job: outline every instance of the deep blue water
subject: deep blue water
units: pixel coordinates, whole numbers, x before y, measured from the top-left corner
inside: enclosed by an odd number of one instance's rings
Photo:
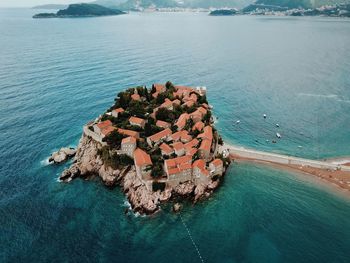
[[[36,11],[23,9],[0,9],[0,262],[201,262],[192,240],[205,262],[350,262],[350,201],[321,184],[303,177],[261,166],[247,165],[234,165],[230,169],[223,185],[211,199],[194,206],[187,204],[180,216],[169,213],[169,207],[151,219],[124,215],[125,199],[119,189],[108,190],[99,181],[91,182],[76,180],[70,184],[60,184],[56,179],[65,166],[47,166],[45,161],[50,153],[61,146],[76,145],[80,137],[82,125],[95,117],[112,104],[114,95],[126,87],[170,80],[178,84],[207,86],[209,99],[219,120],[217,126],[227,141],[255,148],[312,158],[350,156],[350,20],[321,18],[221,17],[210,17],[205,14],[132,14],[123,16],[101,18],[32,20],[31,15]],[[277,144],[267,143],[266,139],[272,140],[277,130],[284,137]],[[265,113],[269,116],[265,121],[261,116]],[[241,125],[233,125],[239,118]]]

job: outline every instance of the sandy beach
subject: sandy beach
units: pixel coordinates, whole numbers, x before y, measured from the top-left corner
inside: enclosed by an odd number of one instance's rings
[[[276,163],[271,161],[264,161],[256,159],[242,157],[231,152],[230,157],[231,159],[239,163],[250,162],[272,166],[277,168],[294,172],[297,172],[301,174],[314,176],[314,177],[319,179],[325,182],[331,186],[335,189],[340,190],[345,193],[350,198],[350,172],[346,171],[326,169],[322,169],[306,166],[287,164]],[[344,165],[349,165],[349,163],[341,163]]]

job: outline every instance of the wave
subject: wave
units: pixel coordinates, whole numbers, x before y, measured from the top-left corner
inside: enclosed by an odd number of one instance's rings
[[[338,95],[334,94],[319,94],[303,93],[299,93],[296,95],[300,96],[309,97],[314,97],[330,99],[334,99],[339,102],[350,103],[350,100],[348,99],[346,99]]]

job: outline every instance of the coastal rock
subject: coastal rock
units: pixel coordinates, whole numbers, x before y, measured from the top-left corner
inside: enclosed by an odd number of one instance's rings
[[[118,174],[119,176],[120,172],[119,170],[114,170],[110,167],[106,167],[105,165],[102,165],[98,173],[101,178],[105,184],[107,186],[111,187],[115,185],[118,179]]]
[[[61,175],[59,179],[64,182],[69,182],[73,179],[79,176],[80,175],[80,171],[77,165],[75,164],[73,164],[70,168],[65,170]]]
[[[206,186],[205,186],[201,184],[197,185],[194,191],[195,198],[194,199],[195,202],[199,200],[204,194],[206,189]]]
[[[171,189],[166,189],[166,190],[160,193],[159,197],[159,201],[162,202],[167,201],[171,198],[172,194],[171,191],[172,193]]]
[[[173,211],[176,213],[180,211],[182,207],[181,204],[177,203],[176,202],[173,206]]]
[[[180,195],[184,196],[192,194],[195,186],[194,185],[192,182],[185,182],[185,183],[177,185],[174,189],[175,192]]]
[[[215,181],[211,181],[208,185],[208,189],[212,190],[216,189],[219,185],[219,180]]]
[[[76,150],[74,148],[70,148],[64,147],[66,148],[62,148],[58,151],[53,153],[49,159],[49,162],[53,162],[57,164],[61,163],[72,157],[76,154]]]

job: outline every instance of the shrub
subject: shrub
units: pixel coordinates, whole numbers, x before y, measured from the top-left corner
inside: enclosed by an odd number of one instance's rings
[[[152,184],[152,188],[154,192],[158,191],[158,190],[162,191],[166,190],[165,189],[166,184],[162,182],[153,182]]]
[[[107,143],[111,148],[119,149],[120,147],[121,142],[124,137],[125,139],[125,136],[119,133],[115,130],[102,139],[102,141]]]

